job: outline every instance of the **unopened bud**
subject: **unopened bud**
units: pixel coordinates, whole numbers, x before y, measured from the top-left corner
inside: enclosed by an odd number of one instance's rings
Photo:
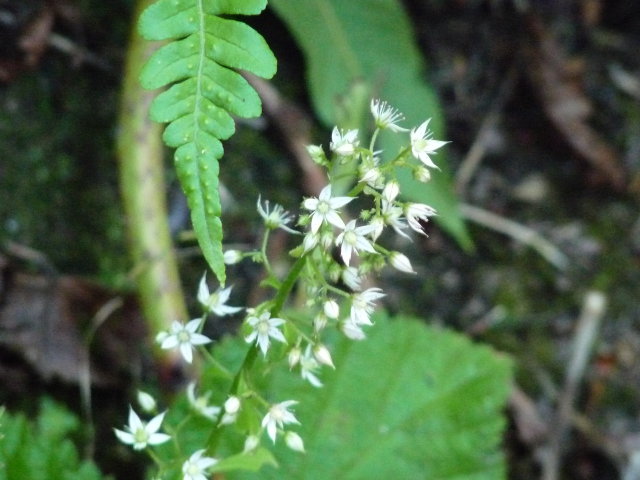
[[[383,190],[382,195],[384,199],[390,203],[394,201],[398,195],[400,191],[399,185],[397,181],[391,180],[393,181],[389,181]]]
[[[431,180],[431,176],[430,172],[427,168],[423,167],[418,167],[414,170],[413,174],[414,178],[418,181],[422,183],[427,183]]]
[[[259,438],[255,435],[249,435],[246,439],[244,443],[244,450],[243,448],[244,453],[249,452],[255,449],[259,444]]]
[[[241,405],[241,403],[240,399],[236,396],[231,396],[225,401],[224,406],[224,408],[226,413],[232,415],[236,414],[239,410]]]
[[[399,252],[392,252],[389,257],[391,265],[398,270],[407,273],[417,273],[413,269],[409,259],[403,254]]]
[[[138,402],[142,409],[146,412],[151,413],[156,411],[157,405],[155,399],[149,394],[143,391],[138,390],[137,394],[137,398]]]
[[[290,369],[291,369],[297,365],[300,361],[301,355],[302,354],[301,350],[298,346],[294,346],[289,352],[288,357],[288,362]]]
[[[340,311],[339,306],[335,300],[329,299],[324,303],[323,308],[325,315],[329,318],[333,319],[337,319],[339,315]]]
[[[285,442],[288,447],[292,450],[303,453],[305,452],[304,448],[304,444],[302,438],[296,433],[291,431],[287,431],[285,435]]]
[[[227,265],[231,265],[239,263],[242,259],[243,258],[242,254],[243,253],[238,250],[226,250],[223,254],[223,262]]]
[[[322,345],[323,344],[319,344],[313,347],[313,354],[316,360],[321,364],[329,366],[335,369],[335,367],[332,361],[332,358],[330,353],[326,346]]]

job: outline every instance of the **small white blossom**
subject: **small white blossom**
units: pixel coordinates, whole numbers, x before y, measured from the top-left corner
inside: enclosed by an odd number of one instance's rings
[[[273,209],[271,209],[269,200],[265,200],[263,208],[261,201],[261,197],[259,195],[257,203],[257,208],[258,212],[263,219],[266,227],[271,230],[280,228],[290,233],[296,234],[300,233],[287,226],[293,220],[293,216],[283,209],[284,208],[278,204],[274,204]]]
[[[303,207],[308,210],[312,211],[311,216],[311,232],[316,234],[323,222],[328,222],[340,228],[344,228],[344,223],[337,211],[337,210],[353,200],[355,197],[331,197],[331,185],[327,185],[320,193],[318,198],[308,198],[304,200]]]
[[[417,273],[413,269],[409,259],[407,256],[399,252],[392,252],[389,257],[391,265],[398,270],[407,273]]]
[[[137,397],[138,403],[144,411],[150,413],[156,411],[157,405],[155,399],[149,393],[139,390],[137,392]]]
[[[263,428],[266,428],[268,435],[275,444],[277,430],[278,428],[282,429],[287,424],[300,424],[293,413],[288,410],[292,405],[299,403],[293,400],[289,400],[276,404],[272,405],[269,411],[263,419],[261,424]]]
[[[211,342],[211,339],[197,332],[197,331],[203,319],[194,319],[185,324],[175,321],[172,324],[169,332],[161,332],[156,336],[156,341],[160,343],[162,349],[172,349],[178,347],[181,354],[187,363],[191,363],[193,359],[193,354],[192,350],[194,346],[202,345]]]
[[[322,383],[316,375],[316,371],[320,368],[320,365],[312,355],[310,350],[310,346],[306,347],[304,355],[301,356],[300,360],[301,376],[303,380],[307,380],[313,387],[319,388],[323,386]]]
[[[343,269],[341,276],[342,280],[350,289],[358,292],[361,288],[362,279],[356,267],[348,267],[348,266]]]
[[[355,325],[372,325],[370,318],[371,313],[373,313],[375,306],[374,301],[379,299],[385,296],[381,289],[373,287],[375,288],[370,288],[360,293],[352,294],[352,304],[350,312],[350,321]]]
[[[405,213],[409,226],[416,232],[426,235],[426,234],[420,222],[421,220],[425,222],[429,220],[429,217],[436,215],[436,210],[426,204],[414,203],[409,203],[405,208]]]
[[[208,392],[202,396],[196,396],[195,389],[195,383],[191,382],[187,388],[187,398],[192,408],[201,415],[212,420],[215,420],[221,411],[220,407],[209,405],[208,403],[210,392]]]
[[[206,280],[206,272],[201,279],[198,290],[197,298],[200,304],[204,307],[207,312],[211,312],[218,316],[223,316],[235,313],[243,309],[241,307],[235,307],[224,305],[229,299],[232,287],[230,287],[223,289],[217,289],[214,293],[210,293]]]
[[[233,423],[236,421],[238,413],[241,407],[241,400],[236,396],[231,396],[224,402],[224,410],[225,412],[220,422],[223,425],[228,425]]]
[[[248,317],[247,322],[254,330],[244,339],[248,344],[255,340],[265,357],[270,344],[270,338],[286,344],[286,340],[283,333],[277,328],[285,323],[285,320],[280,318],[271,318],[270,313],[267,311],[262,313],[259,317],[255,316]]]
[[[413,156],[429,167],[438,169],[429,156],[435,153],[440,148],[448,142],[444,141],[433,140],[431,137],[431,133],[428,129],[429,120],[427,120],[418,127],[411,130],[410,135],[412,152]]]
[[[387,102],[376,99],[372,99],[370,106],[371,111],[375,121],[376,127],[382,129],[388,129],[394,132],[403,132],[408,130],[397,125],[397,122],[404,120],[404,116],[396,109],[390,106]]]
[[[414,178],[418,181],[422,183],[428,183],[431,179],[431,174],[429,170],[427,168],[420,166],[414,172]]]
[[[182,467],[183,480],[207,480],[208,476],[206,471],[218,462],[215,458],[203,456],[206,450],[202,449],[193,453],[187,461],[185,461]]]
[[[329,366],[334,369],[335,369],[330,352],[326,346],[322,344],[316,344],[313,349],[313,354],[316,360],[321,364]]]
[[[227,265],[233,265],[238,263],[242,260],[243,256],[241,251],[232,249],[224,251],[223,256],[223,262]]]
[[[337,319],[339,315],[340,311],[338,303],[334,299],[330,299],[325,301],[323,305],[323,311],[327,317],[333,319]]]
[[[406,227],[406,223],[402,217],[403,210],[392,202],[388,202],[384,199],[382,199],[382,206],[381,213],[385,224],[389,225],[393,228],[395,232],[402,236],[406,238],[411,238],[403,231]]]
[[[288,447],[292,450],[303,453],[305,452],[304,448],[304,444],[302,438],[296,433],[291,431],[287,431],[285,435],[285,442]]]
[[[341,256],[345,264],[348,265],[353,251],[358,254],[359,250],[363,250],[370,253],[377,253],[371,244],[365,237],[365,235],[369,235],[373,230],[372,225],[367,225],[356,227],[356,221],[351,219],[345,227],[342,233],[340,233],[336,239],[336,245],[341,245]]]
[[[116,435],[120,441],[128,445],[132,445],[135,450],[142,450],[148,445],[157,445],[168,441],[171,437],[165,433],[158,433],[166,411],[152,418],[148,423],[143,423],[131,407],[128,420],[128,425],[125,425],[125,431],[114,429]]]
[[[320,236],[318,233],[308,232],[305,236],[303,242],[303,246],[304,252],[307,252],[311,250],[317,246],[319,241]]]
[[[385,222],[384,218],[379,215],[375,215],[368,224],[372,227],[371,236],[372,239],[375,243],[384,230]]]
[[[382,174],[378,167],[373,167],[366,170],[361,176],[359,181],[367,183],[370,186],[374,188],[378,185],[379,179],[380,181]]]
[[[328,321],[327,317],[324,313],[320,313],[314,317],[313,323],[314,331],[317,333],[321,332],[326,326]]]
[[[340,130],[335,126],[332,132],[332,139],[330,143],[330,149],[335,153],[342,156],[349,156],[354,154],[356,149],[359,144],[358,135],[358,129],[345,131]]]

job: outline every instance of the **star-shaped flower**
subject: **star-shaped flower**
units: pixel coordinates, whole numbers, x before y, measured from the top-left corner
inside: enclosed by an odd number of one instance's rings
[[[376,99],[371,99],[370,108],[375,121],[376,127],[382,129],[388,129],[394,132],[405,132],[409,130],[398,126],[397,122],[404,120],[404,116],[396,109],[388,104],[387,102]]]
[[[350,321],[355,325],[372,325],[370,318],[371,313],[373,313],[375,306],[374,301],[379,299],[385,296],[381,289],[374,287],[352,295],[352,304],[350,312]]]
[[[208,403],[210,392],[208,392],[204,395],[198,397],[195,392],[195,383],[191,382],[187,388],[187,398],[192,408],[201,415],[214,421],[218,416],[222,408],[216,406],[210,405]]]
[[[311,385],[318,388],[323,386],[322,382],[318,378],[315,373],[320,368],[320,364],[318,362],[311,353],[310,346],[307,346],[305,353],[301,356],[300,360],[301,376],[303,380],[307,380]]]
[[[285,323],[285,320],[280,318],[271,318],[270,312],[266,311],[259,316],[250,316],[247,318],[247,322],[254,330],[244,339],[248,344],[255,340],[262,352],[265,357],[270,344],[270,338],[286,344],[286,340],[283,333],[277,328]]]
[[[332,139],[330,143],[330,150],[342,156],[346,156],[353,155],[357,146],[359,145],[358,134],[358,129],[345,131],[340,130],[335,126],[332,132]]]
[[[132,408],[130,408],[128,421],[128,425],[125,425],[125,430],[114,429],[116,435],[120,441],[128,445],[132,445],[135,450],[141,450],[147,447],[147,445],[157,445],[168,441],[171,437],[165,433],[158,433],[166,411],[160,414],[151,419],[148,423],[144,423],[134,411]]]
[[[331,185],[327,185],[320,193],[318,198],[307,198],[303,203],[303,207],[308,210],[312,211],[311,216],[311,232],[316,233],[323,222],[328,222],[340,228],[344,228],[345,224],[339,215],[337,210],[354,199],[354,197],[331,197]]]
[[[427,120],[418,127],[411,130],[410,134],[411,146],[413,156],[429,167],[439,169],[432,161],[429,155],[436,153],[436,151],[448,142],[435,140],[431,138],[432,134],[428,129],[429,120]]]
[[[211,312],[218,316],[223,316],[235,313],[243,309],[240,307],[234,307],[225,305],[229,299],[232,287],[230,287],[223,289],[217,289],[214,293],[210,293],[206,280],[206,272],[201,279],[198,290],[197,299],[207,312]]]
[[[337,236],[335,244],[341,246],[341,256],[345,264],[349,265],[350,259],[353,251],[357,255],[360,249],[372,253],[377,253],[369,241],[364,237],[373,231],[375,227],[371,225],[367,225],[356,227],[356,221],[351,219],[345,227],[344,231]]]
[[[278,204],[274,204],[271,210],[269,200],[265,200],[263,208],[260,197],[259,195],[257,203],[257,208],[258,212],[263,219],[266,227],[271,230],[280,228],[290,233],[296,234],[300,233],[287,226],[293,220],[293,216],[289,212],[285,211],[283,207]]]
[[[415,231],[424,235],[426,234],[420,222],[421,220],[427,222],[431,216],[435,216],[437,213],[435,209],[425,204],[415,203],[408,203],[405,208],[405,213],[409,226]]]
[[[197,331],[203,319],[194,319],[185,324],[175,321],[172,324],[169,332],[161,332],[157,335],[156,340],[160,344],[162,349],[172,349],[178,347],[182,356],[186,362],[191,363],[193,359],[193,354],[192,350],[194,346],[202,345],[211,342],[211,339],[197,332]]]
[[[300,424],[293,413],[288,410],[292,405],[299,403],[293,400],[289,400],[276,404],[272,405],[269,411],[262,420],[262,427],[266,428],[268,435],[275,444],[277,430],[278,428],[282,429],[286,424]]]
[[[215,458],[203,456],[206,450],[202,449],[193,453],[188,460],[184,462],[182,468],[183,475],[183,480],[207,480],[208,476],[206,471],[218,462]]]

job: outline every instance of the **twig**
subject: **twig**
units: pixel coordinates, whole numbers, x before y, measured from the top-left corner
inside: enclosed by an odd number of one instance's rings
[[[511,67],[499,88],[498,93],[494,101],[491,109],[484,119],[473,143],[457,171],[455,181],[455,187],[458,194],[463,197],[470,180],[486,153],[488,143],[487,139],[496,125],[501,116],[501,112],[506,102],[510,96],[517,76],[515,67]]]
[[[96,55],[85,48],[80,46],[63,36],[52,32],[48,37],[48,44],[55,49],[70,56],[74,57],[81,62],[85,62],[105,72],[113,73],[114,70],[112,65],[111,65],[105,60]]]
[[[574,404],[577,391],[584,374],[594,341],[606,308],[606,296],[600,291],[590,291],[585,296],[582,311],[576,329],[572,351],[572,356],[567,367],[564,386],[559,396],[557,410],[551,436],[548,444],[542,453],[542,480],[557,480],[559,476],[564,441],[572,421]]]
[[[469,220],[504,234],[530,247],[535,250],[550,263],[560,270],[565,270],[568,266],[569,262],[567,256],[563,253],[554,245],[539,234],[535,230],[486,210],[467,204],[460,204],[460,210],[463,216]]]

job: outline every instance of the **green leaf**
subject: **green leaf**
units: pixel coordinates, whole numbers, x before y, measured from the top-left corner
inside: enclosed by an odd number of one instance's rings
[[[236,69],[246,70],[265,78],[273,76],[276,70],[276,60],[263,38],[254,30],[240,21],[219,17],[228,14],[251,15],[260,13],[266,7],[266,0],[159,0],[144,11],[138,23],[140,33],[149,40],[171,40],[153,55],[143,69],[140,80],[144,88],[153,89],[172,85],[154,100],[149,113],[155,121],[168,123],[163,136],[165,143],[175,149],[175,164],[178,176],[189,203],[193,226],[204,255],[221,284],[226,283],[222,247],[221,205],[218,190],[219,160],[223,154],[222,140],[229,138],[236,130],[231,114],[243,117],[258,116],[261,111],[261,102],[256,92]]]
[[[231,456],[222,460],[211,469],[212,472],[227,472],[237,470],[243,470],[256,472],[266,465],[277,466],[277,464],[271,452],[264,448],[260,447],[249,453],[243,453]]]
[[[345,339],[338,340],[332,352],[336,370],[323,369],[324,389],[301,388],[300,380],[285,369],[280,370],[269,385],[267,397],[276,401],[291,399],[300,400],[294,411],[302,426],[292,427],[303,436],[307,453],[303,455],[290,451],[280,439],[274,448],[280,468],[266,468],[257,475],[239,473],[228,475],[230,479],[273,479],[290,478],[309,480],[321,479],[362,480],[374,478],[426,478],[432,480],[495,480],[505,478],[505,459],[499,448],[505,421],[502,412],[510,388],[511,364],[507,358],[484,346],[475,345],[462,335],[426,325],[417,319],[399,318],[391,321],[378,315],[366,341],[354,343]]]
[[[308,82],[315,111],[328,126],[336,124],[340,116],[338,99],[346,95],[354,83],[363,79],[369,82],[369,90],[404,113],[408,125],[417,126],[428,118],[432,118],[430,125],[438,139],[444,138],[443,117],[436,93],[424,80],[424,62],[413,38],[411,25],[399,2],[395,0],[272,0],[271,5],[292,31],[306,58]],[[401,186],[406,197],[411,200],[431,204],[440,213],[436,220],[465,248],[471,248],[471,240],[460,215],[443,153],[438,153],[436,161],[443,171],[434,174],[431,182],[426,186],[405,175],[401,176]],[[383,135],[380,146],[391,156],[398,152],[401,142],[396,135]]]

